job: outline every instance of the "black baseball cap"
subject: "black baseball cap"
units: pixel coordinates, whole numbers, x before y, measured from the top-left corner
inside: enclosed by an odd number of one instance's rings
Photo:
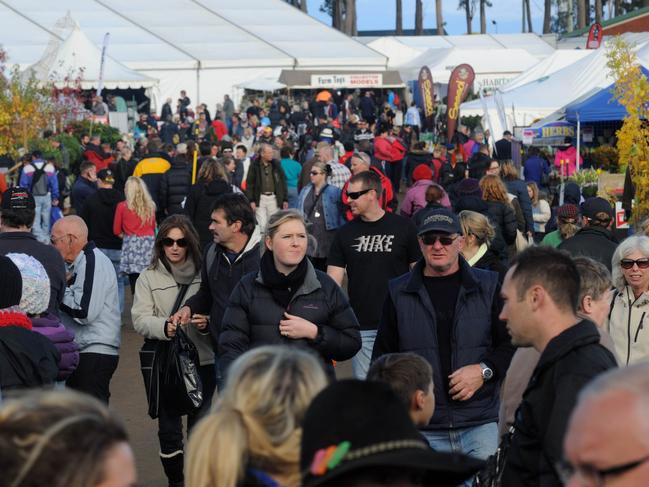
[[[446,208],[423,209],[424,213],[421,217],[418,229],[418,235],[422,235],[431,232],[437,232],[451,234],[461,234],[461,229],[458,216],[450,210]]]
[[[10,209],[10,210],[27,209],[35,209],[35,201],[32,195],[26,188],[18,187],[13,187],[6,190],[3,194],[1,208],[5,210]]]
[[[611,220],[614,216],[614,211],[610,203],[606,199],[599,197],[593,197],[588,199],[581,205],[582,215],[587,218],[592,219],[596,219],[598,214],[605,213]]]

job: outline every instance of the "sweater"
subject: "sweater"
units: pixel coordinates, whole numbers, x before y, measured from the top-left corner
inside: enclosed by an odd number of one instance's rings
[[[117,206],[113,223],[113,233],[117,236],[123,235],[126,236],[154,236],[156,227],[155,218],[151,217],[148,221],[143,224],[139,216],[133,211],[127,207],[126,201],[122,201]]]

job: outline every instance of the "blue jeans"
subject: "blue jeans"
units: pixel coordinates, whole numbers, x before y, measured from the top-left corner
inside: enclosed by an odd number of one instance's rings
[[[436,451],[462,453],[478,459],[485,460],[491,455],[494,454],[498,446],[498,430],[496,421],[482,425],[471,427],[432,431],[426,430],[420,431],[428,441],[432,449]],[[472,479],[461,485],[468,487],[472,486]]]
[[[35,204],[35,216],[32,231],[37,240],[43,243],[49,244],[50,240],[50,223],[52,202],[50,192],[46,195],[38,196],[34,196]]]
[[[352,364],[353,374],[356,379],[365,380],[370,364],[375,340],[377,334],[377,330],[362,330],[360,331],[362,342],[362,347],[352,359]]]
[[[127,277],[124,275],[119,273],[119,267],[121,256],[121,250],[115,249],[110,249],[100,248],[99,250],[103,253],[109,258],[113,265],[115,269],[117,281],[118,289],[118,293],[120,308],[120,312],[123,312],[124,308],[124,281]]]
[[[289,187],[288,190],[288,200],[289,208],[297,208],[298,200],[298,192],[297,187]]]

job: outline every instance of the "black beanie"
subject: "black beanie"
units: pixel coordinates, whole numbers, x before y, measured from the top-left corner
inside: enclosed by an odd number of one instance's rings
[[[0,256],[0,276],[2,276],[0,287],[0,309],[4,309],[19,305],[21,300],[22,292],[22,278],[18,267],[8,257]]]

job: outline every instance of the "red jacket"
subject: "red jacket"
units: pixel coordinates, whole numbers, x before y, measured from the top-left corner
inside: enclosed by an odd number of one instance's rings
[[[394,199],[393,190],[391,182],[378,168],[371,166],[370,170],[378,174],[381,180],[383,190],[379,201],[382,208],[389,212],[393,212],[394,208],[390,205]],[[354,217],[349,206],[349,199],[347,193],[347,189],[349,182],[348,180],[344,186],[341,195],[342,202],[345,207],[345,216],[346,220],[350,221],[354,219]]]

